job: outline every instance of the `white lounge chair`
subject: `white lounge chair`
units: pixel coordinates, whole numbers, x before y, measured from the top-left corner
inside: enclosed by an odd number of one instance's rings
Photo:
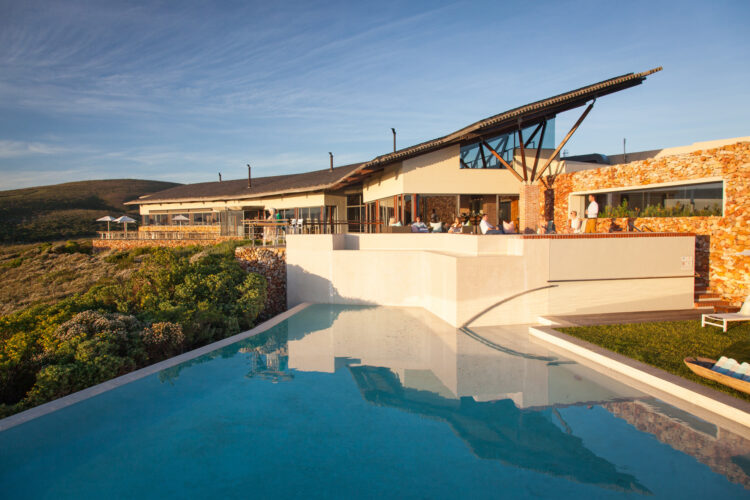
[[[729,322],[738,321],[750,321],[750,296],[748,296],[744,302],[739,312],[735,313],[707,314],[703,314],[701,320],[701,326],[710,325],[724,328],[723,329],[723,333],[727,331],[727,326]]]

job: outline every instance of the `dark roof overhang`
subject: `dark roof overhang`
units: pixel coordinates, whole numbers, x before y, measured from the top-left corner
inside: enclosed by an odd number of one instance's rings
[[[640,73],[631,73],[606,80],[555,96],[518,107],[479,121],[445,136],[425,142],[387,154],[379,156],[365,163],[343,178],[334,187],[338,188],[353,182],[361,181],[364,176],[382,169],[391,164],[456,144],[468,144],[537,124],[554,117],[558,114],[581,106],[600,97],[639,85],[645,80],[647,76],[662,70],[662,66]]]

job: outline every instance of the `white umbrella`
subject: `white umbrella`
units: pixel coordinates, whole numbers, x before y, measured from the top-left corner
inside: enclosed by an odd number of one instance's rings
[[[174,221],[178,221],[179,223],[180,228],[181,226],[181,222],[185,221],[189,221],[189,218],[181,214],[179,214],[171,218]]]
[[[98,221],[103,222],[107,222],[107,231],[109,234],[110,230],[110,222],[118,220],[108,215],[95,220]]]
[[[133,219],[127,216],[124,215],[114,220],[116,222],[125,224],[124,225],[125,236],[126,234],[127,236],[127,224],[133,222],[137,222]]]

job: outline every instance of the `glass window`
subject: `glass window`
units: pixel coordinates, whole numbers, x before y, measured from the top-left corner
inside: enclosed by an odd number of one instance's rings
[[[498,169],[505,168],[490,151],[479,143],[474,143],[460,147],[460,168],[491,168]],[[487,140],[487,144],[507,162],[512,165],[514,150],[519,147],[518,136],[515,132],[501,135]],[[551,149],[555,148],[555,132],[554,119],[549,119],[542,139],[542,148]],[[541,130],[532,138],[536,125],[522,129],[522,134],[528,148],[538,148]]]
[[[596,200],[600,207],[600,217],[675,217],[698,216],[721,216],[723,212],[723,181],[688,185],[637,189],[595,194]]]

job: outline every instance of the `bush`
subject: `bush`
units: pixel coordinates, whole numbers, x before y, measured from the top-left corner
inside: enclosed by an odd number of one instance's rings
[[[185,337],[180,324],[165,322],[160,322],[152,325],[143,330],[142,339],[149,358],[149,362],[155,362],[172,357],[181,353],[183,349]]]
[[[154,247],[114,253],[106,257],[111,262],[126,263],[142,257],[143,264],[132,273],[100,281],[85,293],[71,296],[53,304],[37,305],[0,318],[0,414],[7,415],[110,379],[146,365],[236,333],[252,326],[265,305],[267,284],[261,275],[245,272],[235,260],[234,251],[239,242],[231,242],[206,249],[195,247],[172,249]],[[81,247],[73,242],[56,247],[39,247],[38,252],[63,252]]]

